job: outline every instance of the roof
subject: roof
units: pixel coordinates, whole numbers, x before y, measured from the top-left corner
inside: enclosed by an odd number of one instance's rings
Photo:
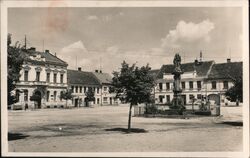
[[[149,75],[151,75],[155,78],[156,78],[158,73],[159,73],[160,69],[154,69],[156,70],[151,70],[149,71]]]
[[[101,84],[111,84],[112,80],[111,74],[110,76],[108,73],[96,72],[92,72],[99,81]]]
[[[67,63],[56,56],[51,54],[52,53],[46,52],[41,52],[33,50],[22,50],[22,52],[21,52],[25,58],[26,61],[35,62],[33,63],[42,64],[50,64],[64,66],[68,66],[68,64]],[[36,57],[38,55],[42,56],[40,57],[45,59],[45,61],[43,60],[35,60],[30,58],[31,56]]]
[[[75,70],[67,70],[68,83],[70,84],[74,84],[91,85],[100,85],[100,83],[98,79],[96,77],[92,72],[88,72]]]
[[[208,76],[208,79],[230,79],[231,77],[235,78],[239,76],[242,76],[243,67],[242,62],[231,62],[227,63],[222,63],[214,64],[212,67],[211,71]]]
[[[199,62],[199,64],[195,64],[195,62],[189,63],[187,63],[181,64],[181,68],[183,72],[194,72],[192,71],[196,70],[197,76],[201,77],[202,76],[206,76],[208,73],[210,69],[214,62],[215,61],[202,61],[204,62]],[[175,66],[172,64],[168,64],[170,65],[163,65],[159,71],[157,75],[157,77],[158,79],[163,78],[163,74],[166,73],[167,73],[171,74],[174,70]]]

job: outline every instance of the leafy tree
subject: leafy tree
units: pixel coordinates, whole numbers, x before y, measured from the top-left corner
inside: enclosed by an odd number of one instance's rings
[[[110,92],[115,92],[116,94],[116,98],[119,98],[120,100],[130,104],[129,110],[128,127],[128,132],[130,132],[131,124],[131,111],[133,106],[142,103],[148,103],[152,102],[152,98],[151,95],[152,89],[154,86],[154,81],[153,76],[150,75],[149,72],[151,68],[147,65],[140,68],[138,67],[134,64],[131,66],[124,61],[121,65],[122,67],[120,71],[121,72],[113,72],[114,77],[112,79],[112,86],[110,90]]]
[[[66,91],[62,91],[61,95],[60,93],[60,98],[66,100],[66,108],[67,106],[67,101],[73,98],[72,91],[72,90],[67,89]]]
[[[225,95],[228,100],[234,102],[236,102],[236,105],[239,105],[239,101],[242,102],[243,98],[243,89],[242,76],[233,78],[231,77],[232,80],[234,85],[232,86],[234,87],[232,87],[226,91]]]
[[[94,95],[95,95],[93,90],[90,86],[85,94],[86,96],[85,100],[86,102],[86,106],[89,106],[89,102],[92,101],[96,100],[95,99]]]
[[[19,80],[20,76],[20,72],[22,68],[22,63],[23,65],[24,58],[21,53],[21,49],[19,44],[18,46],[18,42],[13,46],[11,46],[11,34],[8,34],[7,43],[8,61],[7,60],[8,66],[8,78],[7,76],[8,87],[7,91],[8,95],[8,105],[14,104],[14,103],[18,102],[18,98],[13,94],[13,90],[16,88],[16,84]]]

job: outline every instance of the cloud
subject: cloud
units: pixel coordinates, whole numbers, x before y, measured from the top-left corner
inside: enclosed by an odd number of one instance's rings
[[[87,20],[98,20],[98,17],[94,15],[91,15],[87,17]]]
[[[210,37],[209,33],[215,28],[214,23],[207,19],[199,23],[187,22],[183,21],[179,21],[175,29],[174,30],[170,30],[166,37],[161,40],[162,42],[162,47],[165,48],[178,48],[184,44],[191,43],[199,41],[203,41],[208,42],[210,41]]]

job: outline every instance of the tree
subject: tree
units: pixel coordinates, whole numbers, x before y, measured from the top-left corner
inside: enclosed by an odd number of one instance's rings
[[[142,103],[148,103],[152,102],[152,98],[151,95],[152,89],[154,86],[154,81],[153,77],[149,73],[150,69],[149,65],[143,66],[140,68],[138,67],[134,64],[131,66],[124,61],[121,65],[122,67],[120,71],[121,72],[113,72],[114,77],[112,79],[112,86],[110,90],[110,92],[115,92],[116,94],[116,98],[119,98],[120,100],[130,104],[129,110],[128,127],[128,132],[130,132],[131,124],[131,111],[133,106]]]
[[[8,95],[8,105],[14,104],[14,103],[18,102],[18,98],[13,94],[13,90],[16,88],[16,84],[19,80],[20,76],[20,71],[21,71],[24,59],[24,58],[21,53],[21,49],[19,44],[18,46],[18,42],[13,46],[11,46],[11,34],[8,34],[7,43],[8,61],[7,60],[8,66],[8,75],[7,77],[8,87],[7,91]]]
[[[242,102],[243,98],[243,89],[242,76],[240,76],[238,77],[232,78],[231,76],[231,78],[233,82],[234,86],[233,84],[233,87],[232,87],[226,91],[225,95],[228,100],[234,102],[236,102],[236,105],[239,105],[239,101]]]
[[[72,90],[67,89],[66,91],[62,91],[61,95],[60,93],[60,98],[66,100],[66,109],[67,107],[67,101],[73,98],[72,94]]]
[[[93,90],[90,86],[85,94],[86,96],[85,100],[86,102],[86,106],[89,106],[89,102],[92,101],[96,100],[95,99],[94,95],[94,91]]]

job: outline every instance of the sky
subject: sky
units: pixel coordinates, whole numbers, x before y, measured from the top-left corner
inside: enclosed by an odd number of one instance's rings
[[[82,8],[8,8],[8,33],[11,33],[13,42],[18,41],[24,44],[24,38],[26,34],[28,47],[36,47],[37,50],[42,51],[48,49],[53,54],[55,54],[69,64],[68,69],[76,69],[79,67],[86,71],[93,71],[97,69],[110,73],[119,69],[123,60],[130,64],[135,63],[139,66],[149,64],[154,69],[158,69],[164,64],[173,64],[174,53],[179,53],[182,58],[182,63],[192,62],[197,58],[198,60],[202,50],[203,61],[213,60],[217,63],[226,62],[226,59],[231,57],[231,61],[242,61],[242,12],[241,8],[233,7],[217,7],[213,8],[197,7],[149,7],[145,8],[141,7],[130,7]]]

